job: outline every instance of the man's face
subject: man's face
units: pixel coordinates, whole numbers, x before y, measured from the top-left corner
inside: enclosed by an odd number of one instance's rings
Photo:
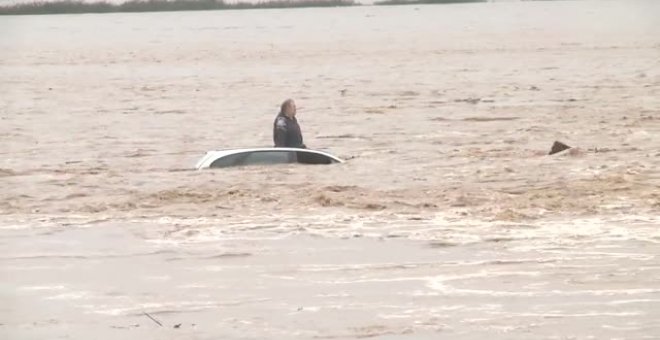
[[[290,117],[295,117],[297,111],[296,109],[296,105],[294,101],[290,101],[286,107],[286,111],[285,114]]]

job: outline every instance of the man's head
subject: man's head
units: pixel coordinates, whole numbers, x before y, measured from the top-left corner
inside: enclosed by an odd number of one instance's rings
[[[295,103],[293,99],[287,99],[282,103],[281,108],[281,113],[290,118],[294,118],[296,114],[296,107]]]

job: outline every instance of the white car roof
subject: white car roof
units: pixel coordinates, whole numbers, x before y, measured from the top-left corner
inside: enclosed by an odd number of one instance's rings
[[[250,152],[271,151],[291,151],[312,153],[319,154],[323,155],[336,161],[339,163],[343,163],[343,161],[335,156],[325,152],[316,150],[308,149],[295,148],[277,147],[270,147],[266,148],[250,148],[228,149],[215,150],[209,151],[197,162],[196,167],[198,170],[210,167],[213,162],[219,158],[234,154]]]

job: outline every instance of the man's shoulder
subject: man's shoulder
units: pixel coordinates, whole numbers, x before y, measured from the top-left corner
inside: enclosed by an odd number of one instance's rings
[[[287,126],[287,122],[286,117],[280,116],[278,116],[275,121],[275,127],[278,128],[285,129]]]

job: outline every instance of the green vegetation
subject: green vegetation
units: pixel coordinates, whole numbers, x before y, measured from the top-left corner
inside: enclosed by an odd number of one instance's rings
[[[378,1],[373,4],[376,5],[401,5],[422,4],[440,4],[463,3],[475,3],[486,2],[489,0],[385,0],[383,1]]]
[[[61,14],[98,13],[131,12],[185,11],[208,10],[239,9],[274,8],[324,7],[352,6],[357,4],[352,0],[284,0],[266,1],[254,3],[226,3],[222,0],[130,0],[126,2],[116,4],[105,2],[96,2],[90,3],[79,0],[61,0],[63,1],[26,3],[6,6],[0,6],[0,15]]]

